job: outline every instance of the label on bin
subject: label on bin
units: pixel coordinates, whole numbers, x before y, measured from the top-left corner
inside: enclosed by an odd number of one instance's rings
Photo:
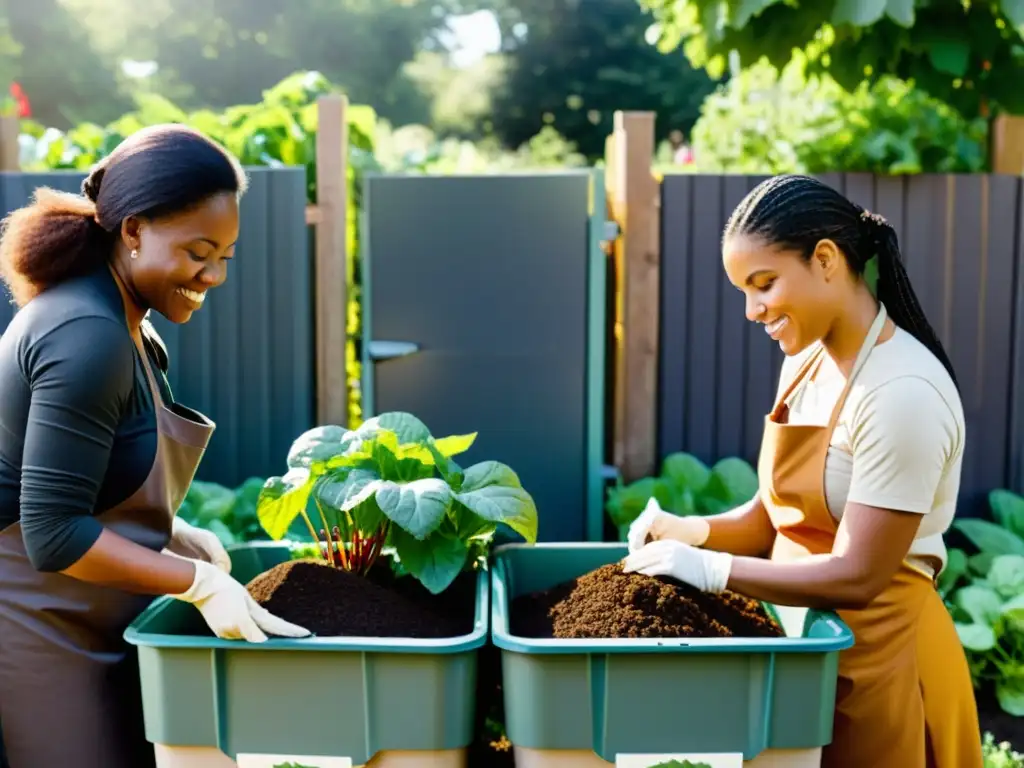
[[[616,754],[615,768],[743,768],[743,760],[742,753],[688,753],[686,754]]]
[[[352,758],[325,757],[319,756],[278,755],[256,754],[237,754],[236,761],[238,768],[353,768]]]

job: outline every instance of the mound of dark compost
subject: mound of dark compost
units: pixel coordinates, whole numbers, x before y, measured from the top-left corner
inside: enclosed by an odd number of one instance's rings
[[[783,629],[765,610],[760,602],[729,591],[717,595],[705,593],[677,580],[624,572],[621,563],[607,565],[546,590],[516,597],[511,604],[510,629],[514,635],[536,638],[610,639],[621,638],[669,638],[784,637]]]
[[[357,575],[310,558],[282,563],[257,576],[245,586],[256,601],[274,615],[310,630],[317,636],[384,637],[423,639],[448,638],[470,633],[473,629],[476,585],[476,573],[463,572],[450,587],[439,595],[433,595],[409,575],[397,579],[387,567],[377,566],[366,576]]]

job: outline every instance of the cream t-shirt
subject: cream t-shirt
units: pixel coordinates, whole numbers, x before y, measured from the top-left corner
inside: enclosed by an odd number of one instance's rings
[[[872,349],[851,387],[832,436],[825,471],[825,496],[833,518],[841,520],[847,502],[922,514],[924,517],[906,562],[932,577],[946,564],[946,550],[942,536],[953,520],[959,489],[966,428],[961,399],[950,376],[935,356],[909,333],[898,327],[891,338]],[[790,424],[826,425],[846,382],[843,374],[827,353],[814,379],[806,378],[787,399]],[[813,344],[808,350],[784,360],[777,397],[782,395],[804,361],[818,346]]]

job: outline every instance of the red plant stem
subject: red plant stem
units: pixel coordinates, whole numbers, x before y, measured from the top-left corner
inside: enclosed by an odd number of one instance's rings
[[[329,564],[334,565],[334,555],[329,534],[325,529],[321,528],[318,532],[319,537],[322,537],[326,545],[325,554],[325,559]]]
[[[338,553],[338,566],[348,570],[350,564],[348,555],[346,552],[340,529],[338,526],[334,526],[333,533],[336,541]]]

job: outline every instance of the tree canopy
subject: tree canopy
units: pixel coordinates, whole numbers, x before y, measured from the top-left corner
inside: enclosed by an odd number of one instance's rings
[[[875,83],[885,74],[911,81],[930,95],[951,105],[969,117],[988,114],[992,111],[1024,112],[1024,0],[637,0],[655,16],[653,31],[663,52],[682,47],[693,66],[705,68],[713,78],[727,70],[730,53],[734,51],[742,67],[751,65],[764,56],[780,70],[792,57],[794,49],[803,51],[808,57],[808,73],[827,72],[842,86],[851,91],[862,82]]]

